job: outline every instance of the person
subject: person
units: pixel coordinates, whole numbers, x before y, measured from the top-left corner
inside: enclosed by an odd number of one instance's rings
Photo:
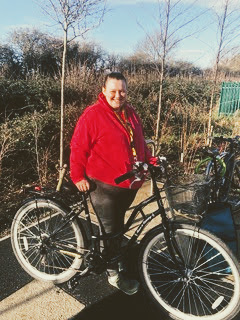
[[[99,95],[96,103],[86,108],[77,123],[71,140],[70,169],[71,178],[74,183],[81,192],[89,191],[91,185],[90,200],[99,222],[100,228],[102,234],[112,236],[106,245],[110,254],[117,255],[118,250],[120,250],[120,240],[118,235],[123,231],[125,213],[135,198],[137,191],[141,186],[143,181],[133,178],[127,180],[117,185],[113,179],[133,169],[133,166],[136,161],[147,161],[151,163],[156,162],[156,158],[152,156],[150,150],[148,149],[144,139],[142,123],[134,108],[127,101],[127,82],[122,73],[117,72],[113,72],[106,75],[102,91]],[[109,283],[129,295],[137,293],[139,284],[136,280],[126,278],[118,269],[116,264],[107,270]]]

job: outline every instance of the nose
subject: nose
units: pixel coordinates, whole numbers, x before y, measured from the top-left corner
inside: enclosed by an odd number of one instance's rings
[[[116,91],[115,96],[117,98],[119,98],[121,95],[119,91]]]

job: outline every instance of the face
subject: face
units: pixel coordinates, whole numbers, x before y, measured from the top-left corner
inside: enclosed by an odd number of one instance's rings
[[[125,81],[123,80],[111,79],[111,78],[107,80],[107,82],[105,88],[103,86],[102,91],[103,93],[106,98],[106,99],[109,104],[113,109],[118,110],[123,106],[126,101],[127,97],[127,90]]]

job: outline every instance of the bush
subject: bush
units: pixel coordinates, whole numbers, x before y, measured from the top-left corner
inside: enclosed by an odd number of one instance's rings
[[[207,108],[210,102],[210,84],[206,81],[196,79],[190,81],[186,79],[171,78],[166,80],[163,85],[163,97],[161,115],[161,123],[160,128],[166,126],[166,118],[168,126],[179,127],[179,124],[182,124],[182,115],[187,112],[191,117],[192,108],[196,108],[199,116],[200,116],[202,125],[202,130],[204,125],[202,121],[203,116],[206,116]],[[143,122],[146,134],[148,138],[153,137],[156,123],[158,103],[159,83],[155,81],[151,83],[151,82],[138,82],[129,85],[129,94],[128,94],[130,102],[135,106]],[[217,98],[215,95],[215,102]]]
[[[0,79],[0,106],[1,110],[0,133],[0,200],[2,204],[2,212],[4,212],[4,204],[10,201],[11,197],[19,197],[19,191],[22,185],[31,183],[50,184],[56,185],[57,172],[55,166],[58,162],[59,156],[60,110],[60,81],[44,77],[37,77],[27,80],[12,80]],[[174,163],[174,168],[181,171],[191,171],[199,149],[204,145],[208,114],[207,115],[210,96],[210,84],[206,81],[171,78],[164,81],[163,94],[163,100],[160,125],[161,131],[161,154],[167,155],[168,159]],[[85,107],[95,101],[100,90],[103,76],[87,72],[74,75],[68,73],[66,81],[64,136],[64,162],[68,164],[70,150],[69,145],[77,119]],[[144,126],[146,138],[153,138],[156,121],[158,102],[159,83],[155,81],[144,81],[135,77],[133,81],[129,81],[128,99],[136,109],[142,120]],[[223,134],[230,135],[237,124],[230,118],[218,118],[216,109],[213,118],[214,134]],[[184,162],[180,163],[181,155],[184,155]]]
[[[23,116],[28,113],[33,113],[34,111],[41,112],[45,112],[50,108],[59,109],[60,104],[61,88],[60,79],[55,80],[51,78],[41,77],[36,76],[26,80],[12,80],[0,78],[0,122],[4,122],[6,117],[12,119]],[[87,105],[91,103],[96,99],[95,92],[95,81],[93,84],[84,82],[84,86],[80,88],[75,84],[68,81],[65,90],[65,105]],[[80,78],[78,82],[79,85]]]

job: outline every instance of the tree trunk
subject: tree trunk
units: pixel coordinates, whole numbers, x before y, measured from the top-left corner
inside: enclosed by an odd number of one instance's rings
[[[160,149],[159,134],[159,130],[161,117],[162,101],[162,95],[163,83],[165,76],[164,72],[167,53],[168,32],[169,26],[169,22],[171,7],[171,0],[167,0],[166,17],[166,23],[164,32],[163,43],[163,53],[161,59],[160,81],[159,86],[159,100],[158,104],[157,121],[155,136],[155,142],[157,153],[159,153]]]
[[[159,92],[158,107],[157,116],[157,120],[155,136],[155,145],[157,150],[159,147],[159,140],[158,142],[159,136],[159,131],[161,115],[162,100],[162,96],[163,80],[163,73],[162,70],[160,75]]]
[[[64,45],[62,61],[62,68],[61,87],[61,112],[60,131],[60,168],[64,167],[63,166],[63,159],[64,141],[64,100],[65,82],[65,71],[67,48],[67,30],[65,30],[64,33]]]
[[[218,49],[215,62],[213,77],[213,88],[212,88],[210,104],[209,110],[208,121],[207,136],[206,143],[208,147],[210,143],[210,137],[212,130],[212,124],[211,126],[212,118],[213,104],[213,100],[217,85],[218,75],[219,64],[223,47],[224,41],[224,36],[226,25],[227,13],[228,15],[229,0],[226,0],[224,7],[224,11],[222,19],[219,19],[220,33],[220,37],[219,42]]]
[[[59,182],[57,187],[57,191],[59,191],[60,190],[63,176],[62,172],[63,170],[63,162],[64,142],[64,101],[65,81],[65,72],[66,66],[65,68],[66,63],[67,45],[67,24],[65,21],[64,36],[64,44],[62,60],[62,67],[61,86],[61,104],[60,109],[61,107],[60,124],[60,163],[59,178]]]
[[[210,106],[209,109],[208,118],[207,135],[206,144],[208,147],[210,143],[210,139],[212,128],[211,130],[212,124],[211,126],[212,120],[213,103],[213,99],[216,88],[216,83],[214,83],[211,94]]]

